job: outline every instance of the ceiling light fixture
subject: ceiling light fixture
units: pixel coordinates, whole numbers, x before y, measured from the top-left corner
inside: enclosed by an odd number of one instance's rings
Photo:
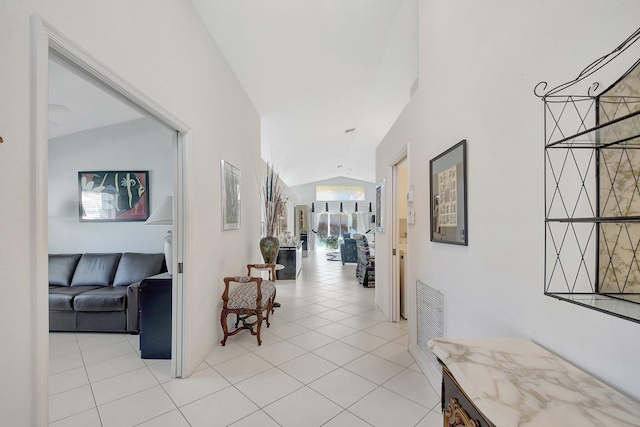
[[[349,128],[351,129],[347,129],[343,132],[347,133],[354,132],[355,130],[355,128]]]

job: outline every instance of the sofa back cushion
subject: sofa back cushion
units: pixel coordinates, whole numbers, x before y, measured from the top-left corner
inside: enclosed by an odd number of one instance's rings
[[[119,262],[113,284],[115,286],[127,286],[133,283],[137,282],[154,275],[159,274],[163,271],[164,257],[164,253],[124,253]]]
[[[115,275],[117,265],[121,255],[120,253],[104,253],[96,254],[86,253],[81,256],[72,279],[71,286],[110,286]]]
[[[70,286],[76,267],[81,256],[81,254],[50,254],[49,257],[48,267],[49,273],[49,285],[64,286]]]

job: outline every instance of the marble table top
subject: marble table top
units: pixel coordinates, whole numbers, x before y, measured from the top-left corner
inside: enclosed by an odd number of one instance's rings
[[[615,390],[564,360],[529,340],[517,338],[470,339],[446,339],[436,338],[428,343],[429,348],[444,364],[476,407],[497,427],[584,427],[597,426],[601,427],[640,426],[640,403]],[[635,371],[629,375],[640,375]]]

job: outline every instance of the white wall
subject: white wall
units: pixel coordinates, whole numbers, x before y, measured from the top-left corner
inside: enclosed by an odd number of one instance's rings
[[[397,213],[398,219],[407,219],[407,195],[408,189],[407,180],[408,176],[407,175],[408,171],[406,167],[398,167],[397,170],[398,181],[397,184],[397,201],[398,211]]]
[[[165,0],[114,0],[107,2],[70,0],[7,0],[2,3],[0,15],[2,66],[0,72],[0,114],[2,118],[0,153],[0,242],[0,280],[4,292],[0,302],[0,334],[3,340],[0,363],[6,367],[0,390],[0,418],[21,426],[46,425],[47,380],[46,375],[47,353],[38,350],[47,347],[46,332],[36,330],[40,318],[48,314],[34,312],[34,301],[46,299],[47,283],[35,283],[34,263],[38,252],[47,250],[37,246],[38,221],[35,215],[35,143],[32,128],[33,95],[32,76],[34,64],[32,56],[36,41],[31,34],[31,15],[36,13],[71,40],[162,107],[190,127],[192,138],[188,146],[186,179],[188,192],[185,277],[186,299],[185,337],[187,372],[192,371],[220,339],[219,314],[223,275],[243,273],[248,261],[259,259],[260,214],[258,191],[252,167],[260,162],[260,125],[259,116],[189,1]],[[242,170],[242,230],[221,232],[220,159],[229,161]]]
[[[447,335],[451,337],[481,337],[522,336],[533,340],[635,398],[640,400],[640,383],[637,371],[637,357],[640,350],[640,325],[598,312],[543,296],[544,220],[543,176],[543,104],[533,93],[534,86],[542,80],[549,81],[551,87],[575,78],[584,67],[616,47],[638,27],[640,3],[626,0],[599,1],[568,0],[561,2],[546,0],[534,2],[495,0],[489,2],[432,0],[422,0],[420,14],[420,85],[410,103],[377,150],[376,179],[389,178],[390,167],[400,149],[409,145],[409,185],[414,187],[415,225],[408,225],[408,293],[414,296],[416,279],[445,292]],[[468,139],[468,197],[469,247],[464,247],[429,242],[429,161],[462,139]],[[383,292],[389,276],[390,233],[379,234],[376,240],[376,291],[385,294],[379,301],[384,310],[389,310],[389,291]],[[410,322],[410,343],[416,345],[415,316]],[[415,297],[408,307],[415,314]],[[437,367],[429,365],[429,372],[437,372]],[[592,82],[585,82],[585,91]]]
[[[164,249],[164,237],[171,226],[149,226],[141,222],[80,222],[78,210],[78,171],[145,170],[149,172],[148,188],[150,200],[150,212],[154,211],[166,196],[173,195],[175,132],[151,119],[146,118],[80,132],[52,139],[49,143],[49,253],[111,252],[151,252],[162,253]]]

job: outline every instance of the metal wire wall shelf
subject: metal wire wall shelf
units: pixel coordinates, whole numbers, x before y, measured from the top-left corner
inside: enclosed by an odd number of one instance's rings
[[[640,323],[640,72],[639,29],[613,51],[590,64],[575,79],[547,91],[547,82],[538,83],[534,92],[544,102],[545,122],[545,295]],[[625,72],[602,90],[600,83],[594,83],[583,94],[575,93],[577,85],[585,80],[605,76],[626,58]],[[633,61],[629,68],[629,56]]]

